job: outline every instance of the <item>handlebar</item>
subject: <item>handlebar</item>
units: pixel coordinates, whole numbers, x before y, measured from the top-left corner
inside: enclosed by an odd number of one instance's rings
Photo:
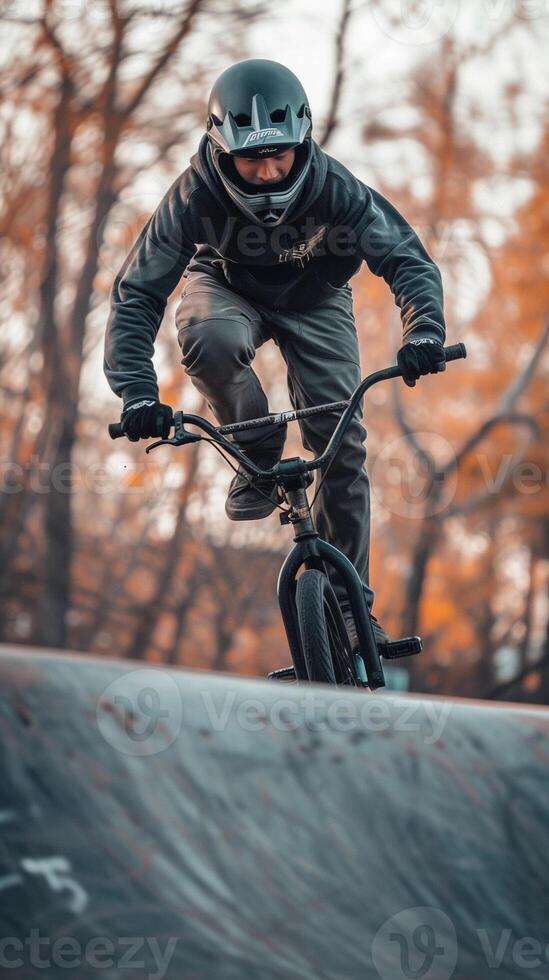
[[[467,357],[467,352],[464,343],[458,343],[444,348],[445,360],[447,362]]]
[[[217,427],[200,417],[177,412],[174,416],[175,439],[162,440],[148,447],[147,452],[159,444],[181,445],[187,442],[197,441],[203,437],[187,432],[184,427],[185,423],[196,425],[212,437],[236,459],[240,462],[245,462],[247,468],[256,475],[272,474],[272,470],[264,471],[259,469],[235,445],[224,437],[229,434],[300,419],[313,414],[338,411],[343,413],[326,449],[320,458],[308,461],[307,468],[311,470],[325,465],[338,449],[344,433],[357,405],[368,388],[380,381],[403,376],[397,365],[390,368],[373,373],[362,381],[349,400],[345,401],[275,414],[259,419]],[[445,362],[465,358],[467,354],[464,343],[458,343],[444,348]],[[109,424],[108,431],[112,440],[125,436],[121,422]]]

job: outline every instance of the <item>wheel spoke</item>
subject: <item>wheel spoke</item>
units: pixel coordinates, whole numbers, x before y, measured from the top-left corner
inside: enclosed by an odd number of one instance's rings
[[[325,606],[327,627],[333,656],[337,684],[356,686],[356,679],[352,661],[352,652],[350,648],[350,644],[347,636],[342,637],[338,629],[335,617],[329,604],[327,602]]]

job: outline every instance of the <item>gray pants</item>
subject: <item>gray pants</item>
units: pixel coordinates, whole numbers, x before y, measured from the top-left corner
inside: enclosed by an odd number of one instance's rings
[[[292,406],[296,409],[347,399],[361,380],[359,350],[352,306],[352,293],[349,285],[335,291],[334,296],[305,312],[280,311],[250,302],[204,273],[194,273],[188,277],[176,316],[183,365],[194,385],[206,398],[220,425],[263,416],[269,413],[267,398],[251,365],[258,347],[272,339],[279,348],[287,367],[287,385]],[[370,515],[369,482],[365,467],[365,429],[362,424],[362,401],[326,477],[313,509],[313,516],[320,535],[343,552],[355,566],[365,586],[369,584],[369,549]],[[326,413],[299,421],[303,446],[317,457],[322,453],[338,421],[339,414]],[[244,450],[259,446],[281,453],[286,432],[274,429],[238,434],[237,442]],[[341,598],[342,589],[338,575],[329,569],[332,586]],[[366,587],[366,596],[371,606],[374,593]]]

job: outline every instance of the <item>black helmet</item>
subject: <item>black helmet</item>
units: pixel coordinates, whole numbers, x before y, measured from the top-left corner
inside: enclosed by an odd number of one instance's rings
[[[213,86],[209,99],[207,128],[211,140],[227,153],[247,156],[266,155],[261,149],[289,148],[300,144],[312,133],[311,112],[306,94],[298,78],[286,67],[276,62],[260,59],[250,59],[236,64],[224,71]]]
[[[280,224],[296,200],[304,184],[312,159],[311,112],[306,94],[298,78],[286,67],[270,60],[250,59],[236,64],[224,71],[213,86],[208,103],[207,128],[212,161],[227,192],[244,213],[258,223],[270,225]],[[232,156],[263,157],[291,148],[296,148],[296,160],[287,178],[270,189],[254,189],[240,181],[230,160]]]

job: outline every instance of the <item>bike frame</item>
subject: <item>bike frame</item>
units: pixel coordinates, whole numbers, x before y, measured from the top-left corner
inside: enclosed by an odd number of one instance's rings
[[[357,678],[374,690],[385,684],[380,656],[375,640],[362,581],[353,565],[342,552],[320,537],[314,526],[306,490],[313,481],[313,471],[327,468],[339,450],[343,437],[364,394],[378,382],[403,377],[397,365],[373,373],[362,380],[348,400],[269,415],[261,418],[217,427],[202,417],[178,411],[174,413],[174,437],[160,440],[147,447],[146,453],[160,445],[182,445],[203,440],[204,436],[186,431],[185,425],[195,425],[254,477],[274,478],[290,508],[281,514],[281,522],[294,524],[294,546],[284,561],[279,575],[277,589],[279,603],[297,679],[306,681],[307,673],[300,639],[295,598],[297,574],[302,566],[326,570],[327,563],[335,568],[345,586],[355,621],[361,654],[366,668],[366,674],[361,676],[360,657],[357,666]],[[280,461],[269,469],[261,469],[227,436],[268,426],[273,426],[327,412],[343,412],[322,455],[311,460],[294,457]],[[445,361],[466,357],[463,343],[444,348]],[[109,428],[112,439],[123,435],[120,424],[112,424]]]

